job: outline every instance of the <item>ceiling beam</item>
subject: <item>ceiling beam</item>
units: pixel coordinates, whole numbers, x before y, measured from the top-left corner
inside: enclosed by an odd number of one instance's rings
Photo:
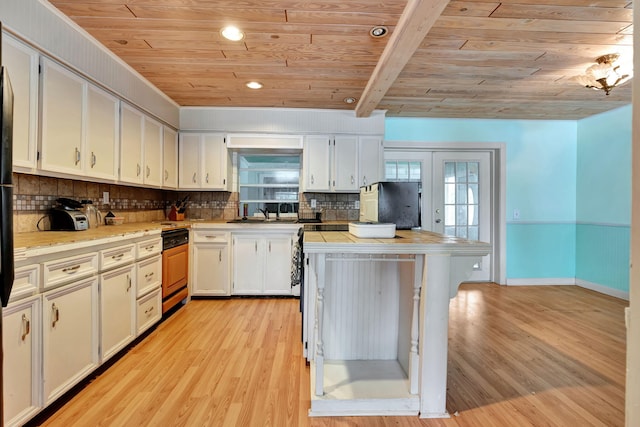
[[[421,44],[428,32],[447,6],[450,0],[409,0],[394,31],[391,36],[365,88],[355,109],[357,117],[368,117],[375,109],[407,63]]]

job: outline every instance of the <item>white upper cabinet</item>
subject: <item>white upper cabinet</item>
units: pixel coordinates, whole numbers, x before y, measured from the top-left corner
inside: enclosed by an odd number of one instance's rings
[[[120,181],[138,184],[143,184],[143,141],[144,115],[138,110],[125,103],[121,103],[121,132],[120,155]]]
[[[41,133],[41,168],[48,171],[75,174],[81,174],[83,169],[83,141],[83,103],[87,83],[78,75],[43,57],[42,66]]]
[[[106,92],[90,84],[79,76],[63,67],[43,57],[42,63],[41,128],[41,169],[46,171],[85,176],[110,180],[117,180],[118,139],[119,135],[119,100]]]
[[[303,161],[304,191],[311,192],[323,192],[331,190],[330,177],[330,155],[332,140],[330,136],[307,136],[304,141],[303,156]]]
[[[382,139],[377,136],[338,135],[334,136],[307,136],[305,139],[303,157],[303,174],[304,178],[303,191],[308,192],[358,192],[361,186],[376,182],[380,179],[380,174],[382,158]]]
[[[37,166],[37,140],[38,118],[38,52],[3,32],[2,37],[2,63],[8,72],[14,94],[13,131],[13,166],[18,171],[33,171]]]
[[[178,184],[178,134],[172,129],[165,126],[163,128],[163,164],[164,168],[163,177],[163,187],[168,188],[177,188]]]
[[[160,123],[145,116],[144,125],[144,148],[143,152],[144,164],[144,175],[143,180],[144,184],[152,186],[161,187],[163,180],[163,164],[162,160],[163,148],[163,131]]]
[[[89,85],[87,90],[86,127],[86,144],[84,149],[85,155],[85,170],[88,176],[109,179],[116,179],[118,170],[119,126],[119,100],[99,88]]]
[[[230,185],[228,177],[229,165],[229,159],[223,134],[209,133],[202,134],[196,133],[185,133],[180,135],[179,156],[179,189],[204,189],[228,191]]]

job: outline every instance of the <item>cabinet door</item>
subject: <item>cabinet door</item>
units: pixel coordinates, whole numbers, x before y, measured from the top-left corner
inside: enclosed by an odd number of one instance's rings
[[[229,269],[228,244],[195,244],[193,250],[193,268],[192,291],[192,295],[211,296],[226,296],[230,295],[229,277]]]
[[[358,172],[358,186],[365,186],[380,181],[382,166],[382,160],[383,156],[382,151],[382,138],[375,136],[368,136],[366,137],[359,137],[359,150],[358,157],[359,163]]]
[[[202,160],[201,145],[201,134],[180,134],[179,151],[179,188],[185,189],[200,188],[200,173]]]
[[[87,91],[86,114],[86,133],[85,156],[87,156],[85,164],[87,176],[113,180],[117,179],[117,172],[119,133],[119,100],[93,85],[89,85]]]
[[[21,425],[39,410],[41,406],[40,399],[41,369],[40,348],[41,336],[40,321],[41,307],[41,297],[37,296],[10,305],[3,309],[2,320],[3,370],[3,397],[4,401],[3,416],[5,426]]]
[[[289,295],[292,293],[291,284],[292,241],[293,236],[288,234],[286,235],[275,235],[266,237],[264,262],[265,260],[264,293],[267,294]]]
[[[203,149],[203,170],[201,176],[201,184],[202,188],[211,189],[226,189],[226,175],[227,171],[226,154],[226,147],[224,143],[224,135],[220,134],[204,134],[202,139]]]
[[[336,136],[334,140],[333,165],[334,165],[333,172],[332,183],[334,191],[351,192],[358,191],[358,136]]]
[[[163,179],[162,152],[163,152],[162,141],[162,124],[145,116],[144,123],[144,147],[143,151],[144,161],[144,183],[149,185],[161,187]]]
[[[101,358],[103,363],[135,338],[135,289],[135,265],[130,266],[110,272],[101,274],[100,279],[101,338]]]
[[[121,133],[120,156],[120,181],[141,184],[143,181],[143,165],[142,161],[143,139],[143,125],[144,117],[142,113],[125,103],[121,103]]]
[[[13,165],[31,170],[37,168],[37,128],[38,106],[38,53],[34,50],[3,32],[2,37],[2,63],[8,71],[14,94],[13,133]]]
[[[84,162],[87,154],[82,152],[83,134],[83,102],[86,83],[81,77],[47,59],[43,59],[42,66],[42,105],[41,168],[48,171],[76,174],[81,174]]]
[[[258,235],[237,235],[233,237],[233,294],[263,294],[264,267],[264,249],[265,239]]]
[[[331,191],[330,180],[330,159],[331,141],[329,136],[307,136],[304,141],[303,158],[304,187],[305,191]]]
[[[163,130],[163,164],[164,168],[163,187],[176,189],[178,185],[178,144],[177,133],[164,125]]]
[[[43,294],[43,354],[44,404],[48,405],[82,379],[98,366],[98,336],[97,332],[98,318],[97,302],[98,298],[98,277],[93,277]]]

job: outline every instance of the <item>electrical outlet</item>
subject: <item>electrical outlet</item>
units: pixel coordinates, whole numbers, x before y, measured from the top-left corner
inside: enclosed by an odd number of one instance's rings
[[[317,200],[315,199],[311,199],[310,201],[310,205],[312,209],[315,209],[317,206]]]
[[[518,209],[514,209],[513,212],[513,219],[515,220],[519,220],[520,218],[520,210]]]
[[[105,205],[109,204],[109,192],[105,191],[103,194],[102,203]]]
[[[357,209],[360,209],[360,201],[358,200],[355,201],[355,207],[353,208]]]

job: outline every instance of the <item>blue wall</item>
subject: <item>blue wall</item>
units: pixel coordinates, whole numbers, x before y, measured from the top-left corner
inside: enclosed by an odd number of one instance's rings
[[[580,279],[622,290],[628,290],[628,229],[630,210],[630,148],[631,106],[579,121],[546,121],[453,119],[387,118],[385,141],[451,142],[500,142],[506,144],[506,157],[507,279]],[[514,209],[520,210],[520,219],[514,221],[512,214]],[[609,248],[606,256],[596,250],[604,247]],[[612,141],[616,141],[615,148],[605,149]],[[596,229],[603,226],[608,227],[605,231]],[[601,259],[601,266],[593,259]]]
[[[577,180],[577,195],[576,206],[577,230],[576,277],[580,280],[625,292],[629,292],[629,262],[631,203],[631,105],[584,119],[578,122]]]

